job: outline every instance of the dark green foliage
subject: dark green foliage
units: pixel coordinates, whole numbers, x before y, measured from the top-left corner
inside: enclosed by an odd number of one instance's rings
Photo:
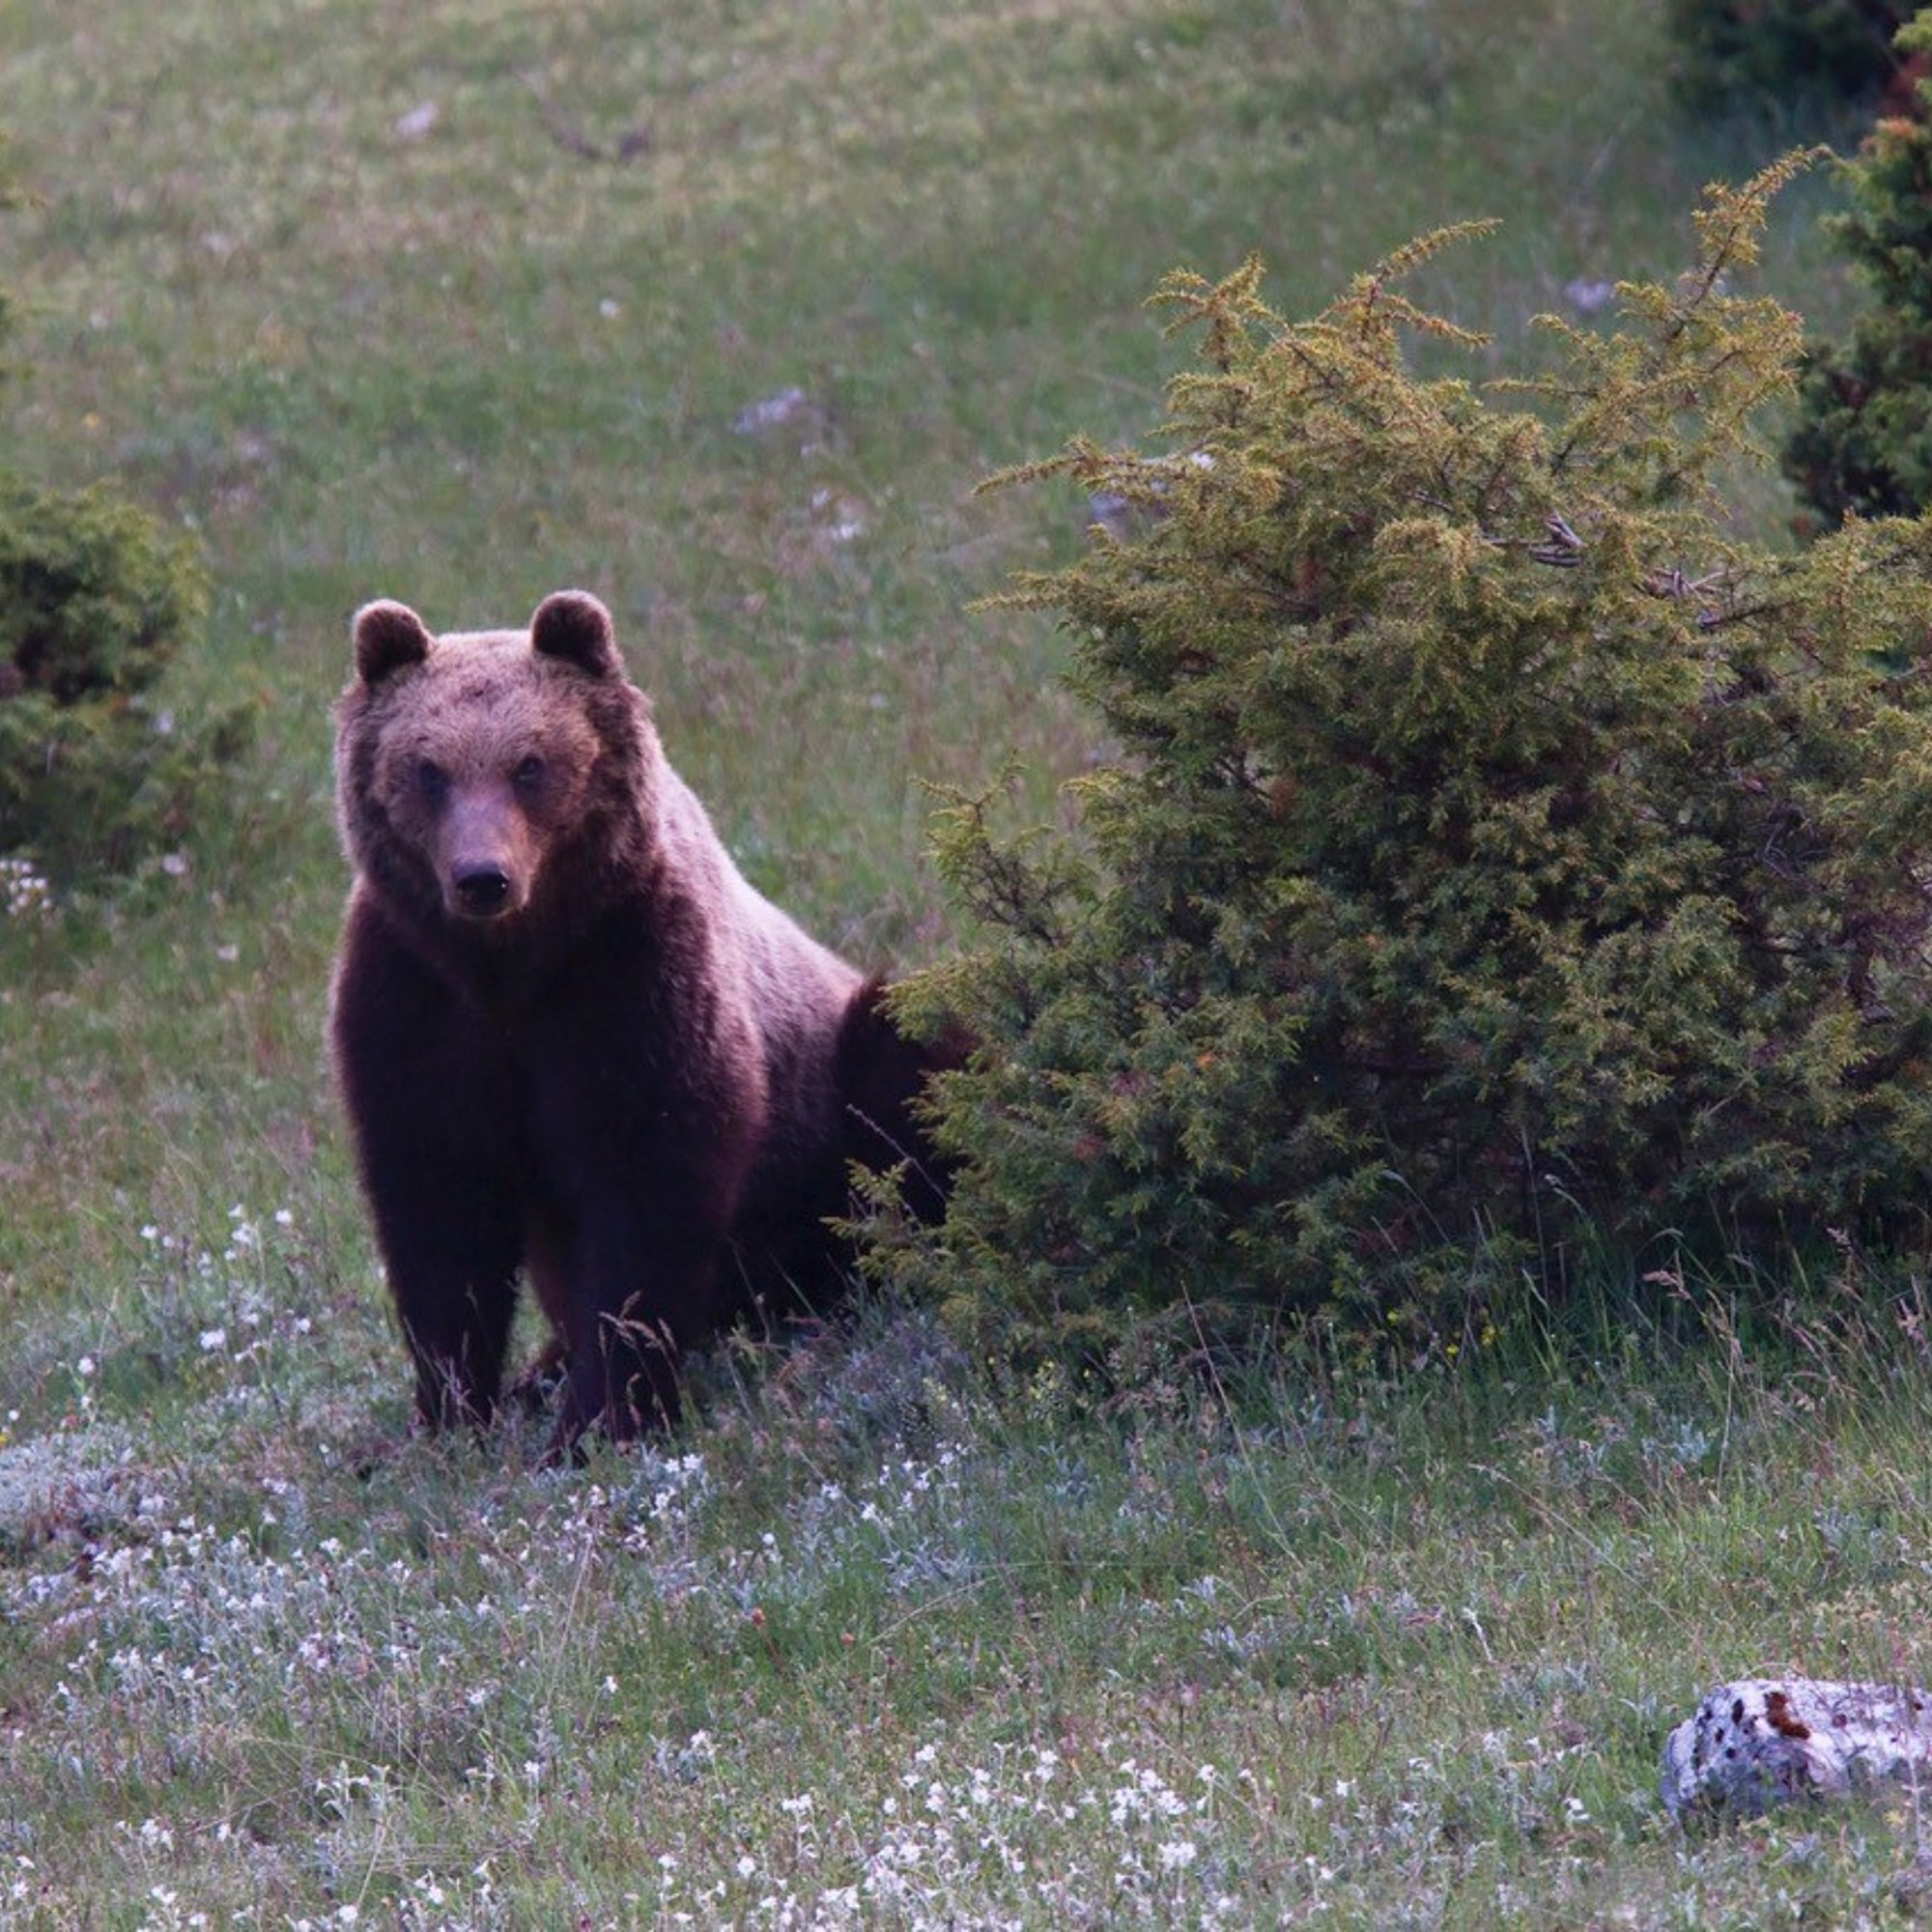
[[[1916,1237],[1932,1179],[1927,876],[1932,876],[1932,526],[1861,525],[1791,558],[1738,544],[1713,481],[1746,453],[1753,411],[1788,389],[1799,324],[1771,302],[1726,293],[1792,160],[1700,214],[1701,259],[1677,287],[1626,287],[1621,331],[1606,338],[1551,321],[1568,367],[1528,390],[1538,414],[1409,368],[1406,338],[1469,341],[1401,296],[1402,277],[1457,235],[1435,237],[1386,263],[1314,321],[1291,326],[1263,304],[1254,265],[1216,286],[1177,275],[1162,295],[1201,342],[1202,367],[1173,384],[1168,430],[1179,457],[1073,450],[1037,469],[1140,505],[1145,533],[1019,588],[1074,637],[1073,684],[1117,731],[1127,755],[1075,785],[1085,838],[992,836],[985,800],[954,800],[939,851],[953,895],[985,933],[978,949],[912,985],[909,1014],[957,1013],[985,1043],[973,1069],[945,1083],[937,1129],[962,1166],[945,1228],[886,1240],[888,1263],[1002,1342],[1102,1350],[1140,1316],[1184,1313],[1190,1327],[1291,1314],[1453,1324],[1469,1318],[1473,1256],[1488,1286],[1559,1282],[1580,1245],[1655,1240],[1716,1252],[1754,1229]]]
[[[1836,239],[1875,299],[1844,343],[1817,350],[1808,357],[1801,380],[1799,418],[1786,445],[1783,464],[1805,500],[1833,525],[1852,511],[1862,516],[1915,513],[1932,503],[1932,128],[1921,114],[1883,120],[1845,173],[1854,207],[1831,223]],[[1932,53],[1932,15],[1900,33],[1899,47],[1909,54]],[[1932,97],[1922,81],[1918,90],[1921,111]]]
[[[36,693],[64,707],[109,695],[131,696],[151,688],[164,667],[169,649],[199,598],[191,568],[180,548],[163,542],[148,518],[100,490],[71,498],[40,495],[16,485],[0,494],[0,688],[10,696]]]
[[[1913,10],[1888,0],[1671,0],[1669,21],[1672,38],[1682,52],[1676,84],[1688,106],[1707,112],[1716,100],[1753,97],[1779,105],[1802,92],[1850,97],[1875,90],[1893,74],[1892,37]]]
[[[242,726],[242,713],[183,729],[149,701],[157,677],[201,615],[205,593],[191,549],[164,535],[149,517],[101,489],[71,497],[39,493],[16,481],[0,482],[0,851],[26,851],[60,874],[123,866],[144,842],[181,836],[213,768],[235,755]]]
[[[166,664],[204,615],[205,587],[195,549],[102,486],[72,496],[38,491],[12,469],[0,469],[0,853],[25,853],[61,876],[121,867],[155,840],[179,838],[204,801],[210,780],[238,753],[249,720],[241,706],[186,729],[149,701]],[[7,334],[12,306],[0,291],[0,340]],[[0,184],[0,207],[12,205],[12,193]]]

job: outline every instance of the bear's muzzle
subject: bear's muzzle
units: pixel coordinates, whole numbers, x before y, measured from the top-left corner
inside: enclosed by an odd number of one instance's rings
[[[485,864],[458,871],[451,881],[454,909],[462,916],[474,919],[492,919],[511,909],[512,881],[499,866]]]

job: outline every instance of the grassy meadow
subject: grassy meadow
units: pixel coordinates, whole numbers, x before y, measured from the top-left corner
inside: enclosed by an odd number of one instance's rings
[[[1080,501],[974,485],[1073,436],[1142,437],[1178,357],[1142,304],[1164,270],[1267,259],[1275,306],[1299,313],[1421,230],[1498,214],[1502,232],[1432,269],[1424,298],[1493,340],[1478,375],[1522,372],[1568,286],[1672,271],[1700,185],[1856,124],[1683,113],[1671,100],[1661,0],[694,0],[687,6],[393,0],[11,0],[0,12],[0,135],[26,206],[0,218],[0,280],[16,301],[0,461],[54,483],[107,477],[206,545],[213,609],[169,702],[254,701],[260,739],[219,821],[184,826],[127,881],[0,897],[0,1924],[30,1926],[1878,1925],[1914,1919],[1932,1895],[1932,1841],[1911,1794],[1683,1838],[1656,1796],[1662,1739],[1713,1681],[1761,1668],[1932,1680],[1932,1307],[1842,1256],[1739,1255],[1721,1279],[1602,1272],[1551,1340],[1506,1332],[1378,1378],[1308,1354],[1208,1381],[1156,1369],[1122,1402],[962,1359],[924,1315],[877,1302],[786,1352],[735,1342],[700,1368],[700,1411],[672,1441],[551,1472],[534,1423],[477,1441],[406,1443],[409,1389],[329,1094],[320,1041],[343,873],[330,817],[329,716],[357,603],[401,596],[439,629],[522,621],[549,589],[582,583],[609,601],[675,760],[757,884],[855,958],[917,964],[954,942],[922,848],[929,783],[981,786],[1011,758],[1033,815],[1102,748],[1054,681],[1062,642],[1037,618],[972,603],[1083,542]],[[1819,173],[1784,199],[1762,280],[1826,328],[1853,299],[1816,224],[1833,190]],[[1740,513],[1774,527],[1785,503],[1759,478]]]

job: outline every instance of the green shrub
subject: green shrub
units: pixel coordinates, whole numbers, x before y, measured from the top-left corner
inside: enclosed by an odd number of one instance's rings
[[[1558,1283],[1581,1244],[1653,1240],[1716,1251],[1757,1229],[1916,1238],[1932,1183],[1932,923],[1931,526],[1861,525],[1794,558],[1741,544],[1714,484],[1744,452],[1758,406],[1787,391],[1800,326],[1774,303],[1727,293],[1795,157],[1699,213],[1700,260],[1677,287],[1626,286],[1619,331],[1605,338],[1549,319],[1568,366],[1526,389],[1536,414],[1409,366],[1405,340],[1472,341],[1403,297],[1402,278],[1463,231],[1434,237],[1387,262],[1313,321],[1289,325],[1263,304],[1255,265],[1214,286],[1178,274],[1161,291],[1203,358],[1171,386],[1167,456],[1074,448],[1033,469],[1141,506],[1144,532],[1016,589],[1072,635],[1072,683],[1117,732],[1125,755],[1074,784],[1082,834],[993,835],[988,799],[954,799],[940,820],[939,860],[978,942],[906,990],[909,1020],[957,1014],[983,1041],[974,1066],[943,1083],[935,1130],[960,1169],[941,1230],[884,1230],[877,1259],[1003,1346],[1101,1351],[1139,1315],[1208,1327],[1289,1315],[1455,1324],[1467,1318],[1473,1254],[1486,1281]]]
[[[1668,30],[1681,54],[1676,81],[1687,105],[1707,111],[1713,100],[1753,97],[1776,103],[1787,102],[1795,91],[1853,97],[1877,89],[1895,72],[1891,39],[1912,9],[1887,0],[1671,0]]]
[[[214,770],[239,750],[245,715],[238,711],[187,728],[153,704],[153,689],[172,655],[201,618],[205,590],[195,554],[185,543],[169,538],[142,512],[101,489],[71,496],[42,493],[13,479],[0,483],[0,851],[28,851],[59,874],[125,866],[142,846],[185,832]]]
[[[154,689],[171,658],[203,619],[207,592],[195,548],[101,486],[73,496],[41,491],[11,468],[0,468],[0,854],[24,854],[62,876],[125,867],[145,846],[181,837],[201,810],[217,773],[239,753],[252,719],[239,705],[186,726],[153,702]],[[0,289],[0,341],[10,332],[13,303]],[[0,180],[0,209],[16,206],[19,196]]]
[[[1805,502],[1833,526],[1851,511],[1862,516],[1915,513],[1932,503],[1932,128],[1923,116],[1882,120],[1856,160],[1843,166],[1854,206],[1829,224],[1874,300],[1842,344],[1820,348],[1807,357],[1800,384],[1798,419],[1784,449],[1784,466]],[[1898,36],[1901,51],[1932,53],[1932,15],[1925,15]],[[1932,90],[1918,83],[1921,109],[1932,99]]]

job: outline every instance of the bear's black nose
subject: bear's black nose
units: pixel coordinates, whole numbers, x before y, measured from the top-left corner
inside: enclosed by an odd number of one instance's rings
[[[494,866],[476,866],[459,872],[454,879],[455,895],[462,912],[472,917],[490,917],[502,910],[510,896],[510,880],[502,869]]]

